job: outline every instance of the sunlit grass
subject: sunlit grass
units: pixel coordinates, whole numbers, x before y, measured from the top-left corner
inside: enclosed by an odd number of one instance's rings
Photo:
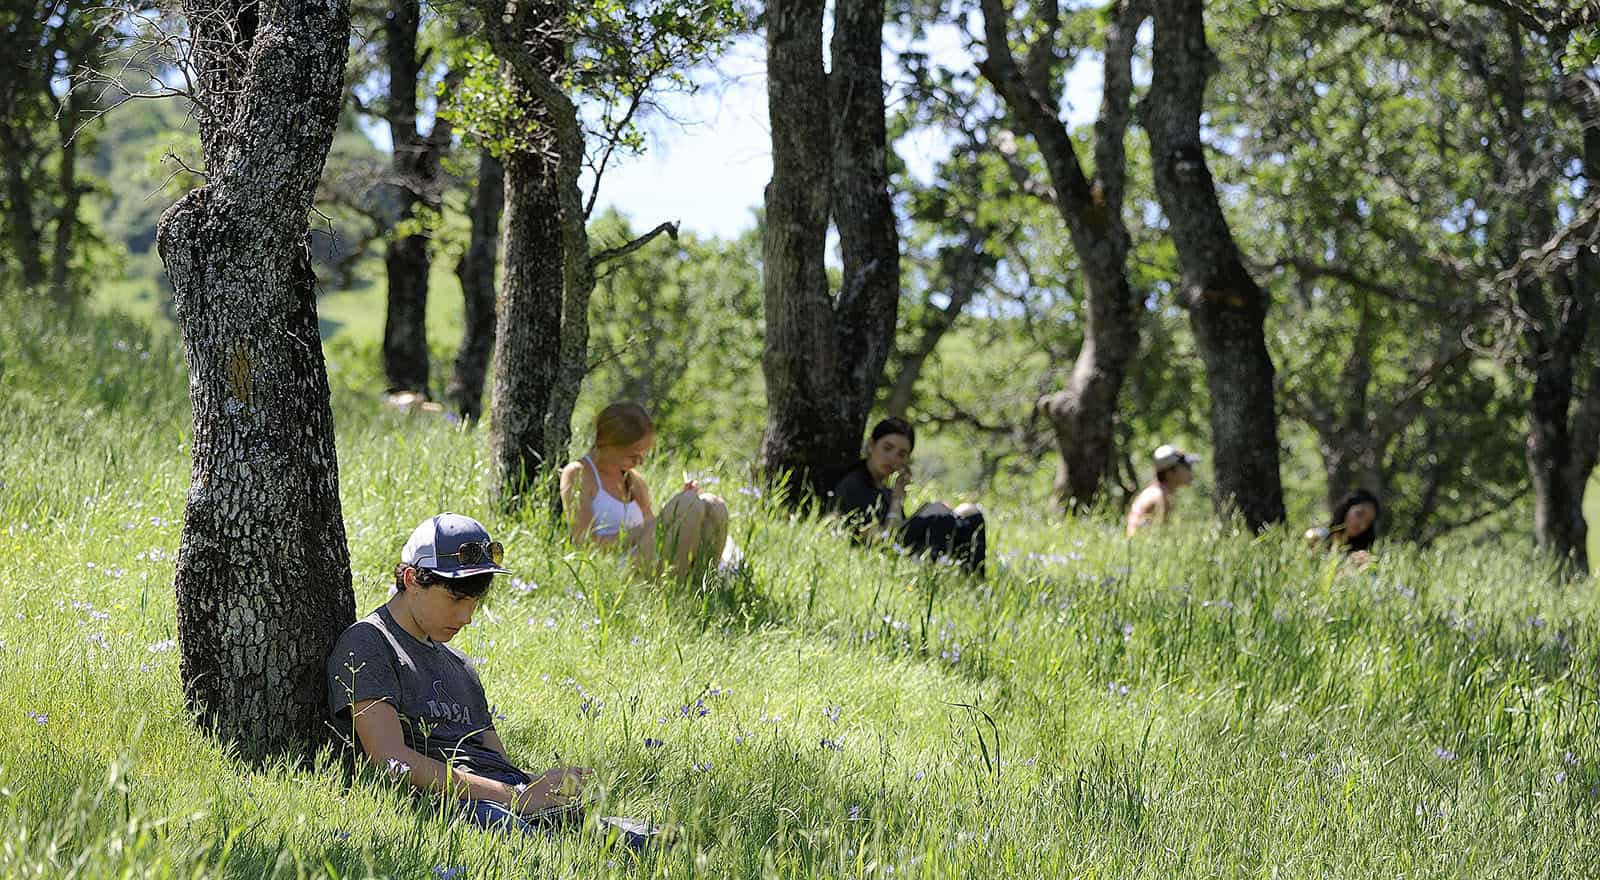
[[[1600,861],[1596,603],[1592,582],[1561,585],[1523,548],[1445,546],[1422,554],[1391,546],[1373,571],[1346,573],[1280,533],[1253,540],[1204,521],[1199,498],[1180,531],[1129,543],[1109,521],[1041,519],[991,498],[991,578],[975,584],[946,569],[854,549],[823,524],[769,507],[734,468],[711,462],[654,461],[654,482],[668,486],[684,472],[717,473],[751,564],[748,576],[680,587],[633,584],[613,558],[569,551],[541,522],[507,520],[484,506],[485,436],[441,420],[385,412],[362,387],[369,367],[334,358],[342,492],[360,611],[382,602],[397,551],[414,522],[443,508],[479,515],[506,544],[512,569],[456,643],[479,658],[512,755],[532,767],[565,760],[597,767],[609,812],[678,824],[678,844],[635,858],[581,832],[511,841],[455,826],[371,774],[352,774],[326,758],[250,770],[190,726],[179,690],[172,576],[188,474],[186,375],[170,336],[112,316],[67,329],[18,308],[0,318],[0,543],[8,601],[0,618],[0,713],[11,734],[0,748],[0,876],[429,876],[457,867],[467,876],[993,877],[1124,876],[1593,876]]]

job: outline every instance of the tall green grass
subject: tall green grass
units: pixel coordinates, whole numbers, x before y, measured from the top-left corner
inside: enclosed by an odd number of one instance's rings
[[[389,413],[363,387],[367,370],[333,349],[342,492],[360,611],[381,603],[398,549],[415,522],[443,508],[479,515],[505,543],[516,578],[500,582],[456,644],[478,658],[512,755],[531,767],[571,761],[597,768],[606,813],[644,816],[679,827],[676,843],[635,857],[581,831],[516,841],[466,829],[372,773],[350,773],[326,755],[252,769],[190,726],[179,690],[172,581],[188,472],[186,373],[171,335],[113,315],[64,326],[13,306],[0,321],[0,547],[6,603],[0,628],[0,877],[105,877],[497,876],[960,877],[1584,877],[1600,869],[1597,606],[1592,582],[1560,584],[1549,565],[1519,547],[1385,548],[1376,568],[1352,573],[1279,533],[1256,538],[1210,521],[1199,497],[1184,497],[1184,526],[1131,542],[1109,520],[1044,518],[991,499],[991,577],[975,583],[946,568],[852,548],[825,524],[773,508],[740,481],[744,462],[658,461],[648,471],[663,488],[687,472],[718,474],[751,565],[743,575],[681,586],[633,583],[613,558],[568,549],[542,522],[505,519],[484,505],[485,435],[442,420]]]

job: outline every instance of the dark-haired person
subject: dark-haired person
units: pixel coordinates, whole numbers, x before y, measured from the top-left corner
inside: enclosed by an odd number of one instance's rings
[[[986,527],[982,510],[969,502],[953,509],[942,502],[926,503],[908,518],[904,513],[904,498],[911,479],[909,460],[915,441],[914,428],[903,418],[891,417],[878,422],[872,430],[864,458],[836,484],[828,499],[830,509],[851,523],[858,538],[866,541],[891,540],[916,552],[948,555],[970,573],[984,574],[986,549]]]
[[[1305,534],[1305,539],[1314,544],[1340,547],[1353,564],[1361,565],[1369,561],[1372,548],[1378,536],[1377,521],[1381,513],[1381,504],[1375,493],[1359,488],[1346,493],[1335,506],[1329,526],[1310,529]]]
[[[1147,526],[1165,523],[1172,509],[1173,500],[1176,493],[1193,482],[1193,467],[1200,459],[1171,444],[1163,444],[1156,449],[1152,457],[1155,473],[1154,479],[1136,497],[1128,512],[1125,532],[1131,537]]]
[[[475,608],[496,575],[510,573],[500,566],[502,548],[474,518],[444,512],[419,524],[408,539],[395,572],[396,590],[387,603],[347,629],[336,642],[328,661],[329,706],[337,725],[351,729],[365,757],[380,770],[403,777],[414,789],[460,802],[463,815],[484,828],[531,831],[529,820],[575,815],[587,768],[554,767],[537,776],[522,771],[509,757],[496,729],[479,675],[468,656],[445,644],[472,620]]]
[[[703,492],[692,479],[655,514],[649,487],[636,471],[656,441],[654,422],[640,404],[619,401],[603,408],[596,418],[595,441],[583,458],[564,467],[560,479],[562,504],[575,546],[590,542],[624,548],[641,570],[654,575],[660,554],[672,572],[686,574],[709,564],[736,565],[740,554],[728,539],[729,515],[725,501],[718,496]]]

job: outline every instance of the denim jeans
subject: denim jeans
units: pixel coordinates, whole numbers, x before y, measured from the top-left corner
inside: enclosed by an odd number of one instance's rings
[[[463,799],[459,802],[464,817],[476,825],[487,830],[505,832],[534,833],[539,830],[503,804],[494,801]],[[492,772],[480,775],[511,785],[525,784],[533,781],[522,773]]]
[[[461,803],[465,817],[474,824],[487,830],[507,833],[516,832],[526,834],[536,833],[539,829],[524,820],[504,805],[493,801],[477,800],[462,800]]]

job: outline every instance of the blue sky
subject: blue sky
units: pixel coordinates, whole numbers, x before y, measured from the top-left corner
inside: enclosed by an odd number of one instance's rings
[[[751,227],[771,170],[763,39],[758,36],[737,41],[715,65],[696,74],[701,87],[695,94],[666,94],[659,99],[664,112],[646,120],[647,146],[642,156],[615,158],[604,179],[596,210],[614,207],[626,214],[637,228],[647,228],[665,220],[679,220],[685,231],[730,238]],[[1097,113],[1101,78],[1099,57],[1085,57],[1068,73],[1066,116],[1070,125],[1091,122]],[[974,63],[963,35],[953,24],[934,29],[917,45],[937,62],[953,68],[970,68]],[[934,164],[948,152],[945,140],[935,133],[925,132],[903,139],[894,146],[913,172],[926,179]],[[887,78],[898,76],[891,62],[900,47],[892,44],[885,54]]]

